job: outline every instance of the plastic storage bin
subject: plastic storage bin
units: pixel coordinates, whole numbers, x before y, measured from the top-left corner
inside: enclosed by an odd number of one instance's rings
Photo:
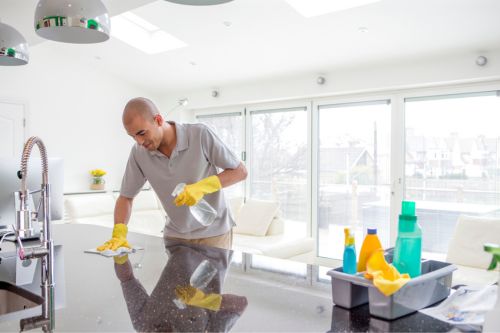
[[[349,309],[369,302],[369,310],[371,315],[385,319],[395,319],[429,306],[446,298],[450,292],[453,271],[457,268],[449,263],[442,262],[431,260],[422,261],[422,275],[412,279],[404,286],[399,291],[388,297],[379,292],[370,280],[365,279],[362,274],[352,275],[346,274],[342,272],[342,267],[331,270],[327,274],[331,276],[332,282],[332,295],[333,303]]]

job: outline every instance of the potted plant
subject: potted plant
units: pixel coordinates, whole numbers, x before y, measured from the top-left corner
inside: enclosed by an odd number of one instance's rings
[[[105,185],[105,181],[103,177],[106,173],[104,170],[100,169],[95,169],[90,171],[91,176],[92,174],[92,179],[90,187],[91,190],[104,190]]]

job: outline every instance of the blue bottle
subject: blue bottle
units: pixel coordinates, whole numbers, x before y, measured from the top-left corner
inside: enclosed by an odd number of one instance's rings
[[[344,228],[345,238],[345,246],[343,256],[343,272],[349,274],[356,274],[357,269],[356,258],[355,239],[349,228]]]
[[[413,278],[421,275],[421,264],[422,242],[422,232],[415,215],[415,203],[408,201],[402,201],[402,211],[399,218],[398,234],[395,247],[393,264],[400,273],[408,273]]]

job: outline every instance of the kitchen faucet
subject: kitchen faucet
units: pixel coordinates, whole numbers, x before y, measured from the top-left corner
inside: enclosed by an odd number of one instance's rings
[[[48,182],[48,162],[46,149],[44,144],[40,138],[33,136],[28,139],[23,150],[21,162],[21,170],[17,173],[21,180],[21,190],[15,193],[16,199],[16,224],[14,228],[19,248],[18,254],[21,260],[25,260],[41,258],[41,295],[44,300],[41,315],[21,320],[21,330],[36,328],[40,327],[46,332],[54,329],[54,256],[53,241],[51,236],[50,215],[50,186]],[[36,144],[39,149],[42,162],[42,182],[40,190],[31,192],[27,189],[28,163],[32,149]],[[33,222],[38,220],[38,211],[32,212],[30,205],[32,193],[41,192],[40,204],[43,216],[42,234],[40,240],[40,245],[35,247],[23,247],[23,240],[37,236],[33,227]]]

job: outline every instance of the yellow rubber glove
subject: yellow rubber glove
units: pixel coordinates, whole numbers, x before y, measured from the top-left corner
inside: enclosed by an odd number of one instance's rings
[[[186,205],[191,206],[196,205],[202,198],[206,194],[212,193],[218,191],[222,188],[219,178],[215,175],[208,177],[203,179],[193,184],[186,185],[183,191],[175,198],[174,202],[176,206]]]
[[[107,241],[102,245],[96,248],[98,251],[111,250],[116,251],[120,247],[132,248],[131,247],[126,238],[128,230],[127,225],[119,223],[114,225],[112,234],[112,238],[108,241]]]
[[[210,293],[212,294],[206,294],[202,291],[189,285],[183,287],[177,286],[175,290],[176,296],[184,303],[192,306],[204,308],[213,311],[217,311],[221,308],[222,296],[219,294]]]
[[[365,274],[365,278],[372,279],[375,286],[380,292],[386,296],[389,296],[395,293],[411,279],[408,274],[400,274],[394,266],[387,263],[384,257],[382,248],[372,254],[368,260],[367,265],[367,270]]]

